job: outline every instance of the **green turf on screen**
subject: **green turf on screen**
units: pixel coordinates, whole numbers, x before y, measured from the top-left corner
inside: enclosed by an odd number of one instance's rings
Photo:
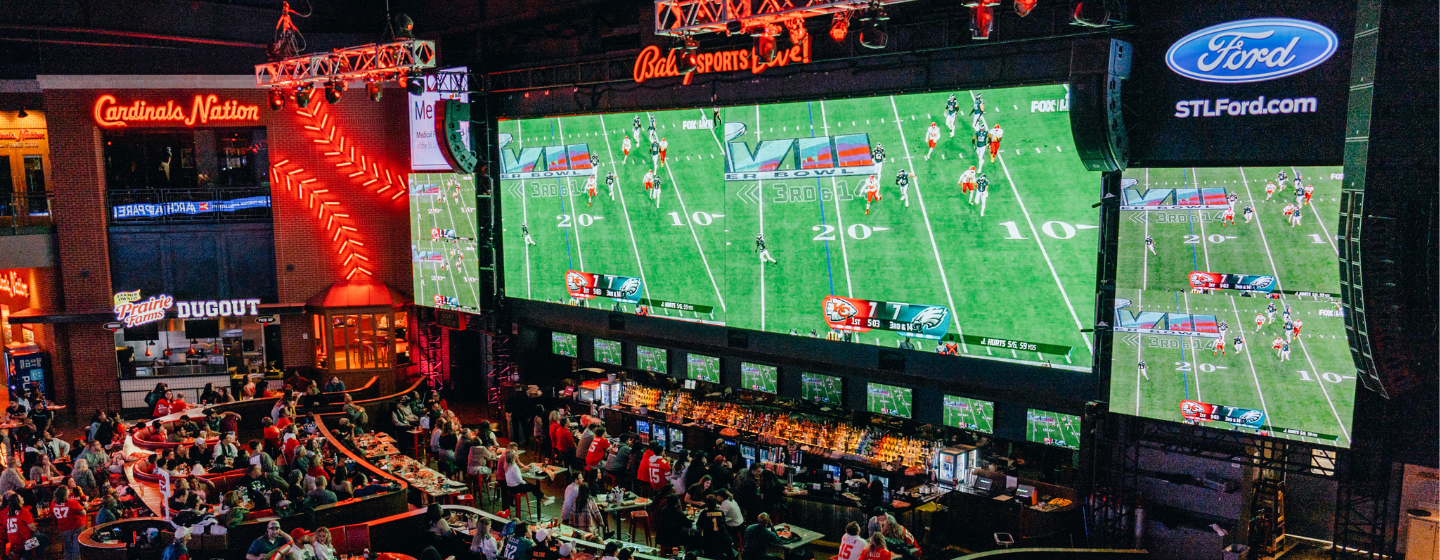
[[[825,405],[843,405],[843,379],[839,377],[809,373],[801,373],[801,398],[805,401]]]
[[[718,357],[707,356],[694,354],[687,354],[687,375],[689,379],[708,382],[717,384],[721,382],[720,365],[720,361]]]
[[[615,341],[600,339],[594,339],[594,357],[596,361],[614,365],[622,365],[622,345],[619,341]]]
[[[1081,422],[1078,416],[1036,409],[1027,409],[1027,441],[1078,450],[1080,446]]]
[[[912,405],[912,389],[870,382],[867,386],[867,412],[910,418],[913,412]]]
[[[477,226],[475,213],[476,193],[473,175],[446,173],[412,173],[409,177],[409,195],[412,262],[412,285],[417,305],[476,313],[480,311],[479,288],[479,261],[476,251]]]
[[[593,201],[584,191],[585,177],[505,179],[501,184],[506,290],[508,296],[570,304],[565,277],[569,270],[641,279],[640,297],[653,301],[650,315],[804,336],[828,334],[821,302],[825,296],[948,307],[947,334],[980,337],[955,343],[959,354],[1089,371],[1097,236],[1098,174],[1083,170],[1072,143],[1068,112],[1051,112],[1067,94],[1063,85],[958,92],[957,136],[950,138],[944,120],[947,92],[720,108],[722,122],[744,124],[743,150],[755,150],[760,141],[863,134],[888,155],[878,174],[881,198],[866,216],[861,177],[724,181],[723,129],[712,128],[710,108],[500,121],[502,152],[512,159],[525,148],[583,144],[598,160],[600,178]],[[999,160],[982,164],[991,186],[983,205],[971,205],[956,183],[961,172],[978,163],[969,128],[973,94],[987,102],[983,125],[1000,124],[1005,131]],[[668,141],[667,164],[657,170],[662,186],[658,202],[649,197],[641,179],[652,166],[647,140],[626,158],[620,149],[635,116],[656,118],[657,134]],[[892,330],[870,330],[851,341],[895,348],[905,339]],[[1069,349],[1067,356],[999,346],[1009,340]],[[600,297],[573,303],[634,313],[635,305]],[[913,171],[908,208],[901,202],[895,178],[901,168]],[[930,122],[938,122],[943,135],[928,161],[925,134]],[[762,232],[775,263],[761,264],[755,241]],[[917,350],[937,351],[936,340],[910,339]],[[619,177],[613,200],[602,178],[612,171]],[[680,308],[689,305],[713,308],[708,314]]]
[[[552,333],[552,352],[557,355],[567,356],[574,358],[578,357],[578,339],[576,335],[564,333]]]
[[[668,353],[666,349],[637,345],[637,368],[655,373],[668,374]]]
[[[1220,421],[1204,422],[1207,427],[1238,430],[1348,448],[1355,393],[1352,359],[1338,302],[1339,201],[1343,170],[1339,167],[1250,167],[1238,168],[1131,169],[1124,173],[1125,183],[1141,194],[1155,189],[1220,188],[1236,195],[1234,225],[1223,224],[1223,210],[1121,210],[1116,298],[1126,309],[1117,311],[1110,398],[1110,411],[1182,422],[1181,402],[1186,400],[1264,412],[1266,423],[1260,431]],[[1123,331],[1122,311],[1138,316],[1142,311],[1213,316],[1228,323],[1225,354],[1215,350],[1215,336],[1187,336]],[[1247,297],[1236,289],[1193,294],[1188,277],[1193,271],[1274,276],[1280,298]],[[1272,343],[1283,336],[1283,311],[1286,305],[1302,324],[1301,337],[1291,345],[1290,360],[1282,362]],[[1299,225],[1292,226],[1282,209],[1295,201],[1293,181],[1297,171],[1314,190]],[[1276,191],[1267,202],[1266,183],[1276,182]],[[1243,210],[1247,205],[1256,212],[1247,224]],[[1283,170],[1287,176],[1286,187],[1279,186],[1277,174]],[[1272,322],[1266,308],[1271,302],[1278,307]],[[1153,252],[1143,243],[1147,236],[1154,240]],[[1236,352],[1235,337],[1244,343],[1244,351]],[[1264,324],[1257,329],[1256,313],[1264,315]]]
[[[773,394],[778,391],[778,371],[776,367],[771,366],[741,362],[741,388]]]
[[[993,433],[994,425],[994,404],[989,401],[968,398],[951,395],[944,395],[943,402],[943,424],[947,426],[972,430],[988,433]]]

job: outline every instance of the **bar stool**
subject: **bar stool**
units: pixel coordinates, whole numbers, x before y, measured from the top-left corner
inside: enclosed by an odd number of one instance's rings
[[[640,543],[637,539],[637,527],[643,527],[643,534],[646,538],[646,543],[651,546],[654,546],[653,524],[652,519],[648,511],[644,509],[638,509],[628,513],[628,517],[630,522],[629,533],[629,540],[633,543]]]

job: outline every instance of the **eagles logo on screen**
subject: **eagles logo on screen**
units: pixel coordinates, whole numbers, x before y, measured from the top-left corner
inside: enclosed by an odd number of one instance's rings
[[[1273,276],[1259,276],[1251,285],[1251,289],[1258,291],[1266,291],[1274,285],[1275,279]]]
[[[1250,410],[1238,416],[1240,423],[1249,425],[1262,423],[1264,419],[1264,413],[1257,410]]]
[[[912,324],[917,326],[924,330],[934,329],[943,323],[949,311],[945,307],[937,306],[930,306],[919,312],[911,321]]]
[[[627,299],[631,298],[639,293],[642,284],[638,278],[627,278],[622,285],[620,291],[625,295]]]

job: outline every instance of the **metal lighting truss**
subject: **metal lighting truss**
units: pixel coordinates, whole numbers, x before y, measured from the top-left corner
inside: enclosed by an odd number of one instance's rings
[[[302,55],[255,66],[256,85],[260,87],[292,87],[306,84],[321,85],[337,80],[347,82],[358,79],[375,78],[381,80],[395,79],[404,74],[414,74],[436,66],[436,50],[433,40],[403,39],[397,41],[339,49],[331,52]]]
[[[705,33],[724,32],[733,24],[744,30],[779,23],[785,20],[825,15],[860,10],[875,6],[886,6],[911,0],[655,0],[655,35],[679,37]]]

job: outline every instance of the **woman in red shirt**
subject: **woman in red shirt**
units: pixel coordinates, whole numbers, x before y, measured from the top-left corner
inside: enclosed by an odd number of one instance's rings
[[[7,501],[4,513],[7,537],[11,547],[11,552],[15,553],[23,560],[31,560],[43,554],[48,540],[47,535],[36,532],[38,528],[31,512],[24,505],[23,497],[18,493],[10,496]],[[31,538],[36,539],[31,546],[27,546],[26,542],[31,542]]]
[[[171,403],[173,399],[173,392],[167,391],[163,397],[157,401],[153,410],[152,418],[157,418],[171,414]]]
[[[887,549],[884,537],[879,531],[872,533],[869,540],[869,544],[863,551],[860,558],[862,560],[891,560],[893,554]]]
[[[88,520],[84,507],[79,501],[71,497],[68,487],[62,486],[56,490],[53,501],[52,512],[62,539],[65,560],[80,560],[80,549],[78,538]]]

